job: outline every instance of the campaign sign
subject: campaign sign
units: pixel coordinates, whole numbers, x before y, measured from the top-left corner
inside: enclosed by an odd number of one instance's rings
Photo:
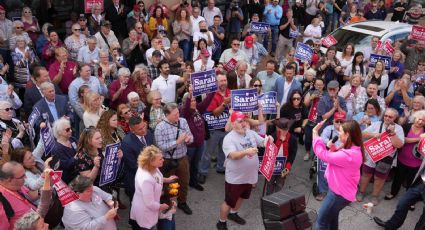
[[[418,151],[422,159],[423,159],[423,158],[425,155],[425,138],[423,138],[419,141],[417,151]],[[417,157],[419,157],[418,155]]]
[[[278,150],[277,146],[273,143],[271,139],[269,138],[265,147],[265,151],[262,162],[261,162],[259,170],[265,177],[269,182],[271,178],[273,173],[277,154],[278,154]]]
[[[212,46],[212,54],[215,54],[218,50],[219,49],[221,48],[221,43],[219,39],[214,39],[214,42]]]
[[[268,92],[258,96],[258,100],[262,105],[262,110],[264,114],[275,114],[277,113],[276,102],[277,93],[273,91],[270,91]]]
[[[59,199],[63,207],[68,204],[74,201],[79,199],[76,193],[73,192],[61,178],[62,174],[62,171],[52,171],[48,174],[50,174],[53,184],[53,188],[54,187],[57,193]]]
[[[313,50],[310,46],[303,43],[298,42],[295,53],[295,58],[296,58],[303,61],[306,60],[310,62],[312,62],[311,61],[313,54]]]
[[[313,99],[313,102],[308,115],[308,120],[312,122],[316,123],[317,119],[318,108],[318,104],[320,99],[321,98],[317,97]]]
[[[232,58],[222,67],[228,72],[232,71],[236,68],[237,62],[238,61],[234,59],[234,58]]]
[[[412,28],[411,35],[412,39],[419,41],[425,41],[425,27],[420,26],[416,25],[413,25]]]
[[[318,166],[319,170],[319,171],[324,172],[325,172],[325,171],[327,167],[327,162],[321,161],[323,160],[318,159],[319,168]]]
[[[393,59],[389,56],[386,56],[374,54],[371,54],[370,57],[370,62],[369,67],[370,67],[374,68],[377,61],[380,60],[384,62],[385,70],[390,70],[391,64],[391,60]]]
[[[283,171],[284,171],[286,162],[286,157],[282,156],[280,157],[276,157],[275,162],[275,163],[272,175],[274,175],[281,176]],[[258,156],[259,158],[259,163],[260,167],[262,165],[263,157],[264,156]],[[260,174],[260,171],[259,172]]]
[[[55,145],[55,140],[52,133],[53,133],[51,129],[50,124],[47,122],[46,122],[44,127],[40,129],[41,137],[41,138],[44,144],[45,149],[44,156],[48,157],[49,155],[50,157],[50,152],[51,152]]]
[[[364,143],[364,148],[371,158],[375,163],[393,153],[394,153],[395,149],[392,143],[388,132],[383,132],[378,140],[378,138],[372,138],[365,142]]]
[[[201,95],[205,93],[215,92],[217,89],[217,83],[215,70],[210,70],[206,71],[193,73],[191,75],[191,82],[193,89],[193,96],[197,96]]]
[[[231,93],[231,104],[234,111],[247,112],[251,112],[257,110],[258,110],[258,102],[257,89],[239,89],[237,90],[232,90]]]
[[[416,82],[420,84],[425,84],[425,74],[418,74],[414,77],[416,78]]]
[[[208,128],[210,130],[220,129],[224,129],[228,119],[230,115],[228,110],[226,109],[218,116],[217,117],[212,114],[214,113],[208,112],[204,113],[203,116],[206,122],[207,122]]]
[[[322,44],[328,48],[336,44],[337,42],[337,40],[331,35],[328,36],[323,39],[322,40]]]
[[[31,113],[28,118],[28,122],[31,128],[33,128],[35,124],[38,120],[39,119],[41,114],[40,114],[39,110],[35,107],[34,107],[32,112]]]
[[[102,169],[100,175],[99,187],[104,185],[112,182],[115,181],[118,175],[118,168],[119,164],[118,157],[118,152],[120,145],[120,143],[116,143],[114,144],[110,144],[105,147],[105,156],[102,165]]]
[[[394,53],[395,49],[392,45],[392,43],[390,39],[387,39],[384,44],[382,48],[383,48],[383,49],[387,54],[392,55]]]
[[[91,13],[92,13],[92,9],[94,5],[100,5],[101,7],[101,12],[105,11],[104,10],[104,0],[84,0],[84,4],[85,12],[86,14]]]
[[[251,31],[252,33],[267,34],[269,29],[270,29],[270,25],[268,23],[260,22],[251,22]]]
[[[294,30],[290,29],[289,37],[292,38],[297,38],[300,34],[298,30]]]

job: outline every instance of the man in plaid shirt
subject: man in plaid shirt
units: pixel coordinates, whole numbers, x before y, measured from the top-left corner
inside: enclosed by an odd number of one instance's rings
[[[159,148],[163,151],[163,155],[165,160],[164,165],[172,159],[176,159],[178,162],[178,167],[164,172],[163,170],[164,177],[169,177],[170,175],[174,175],[178,176],[178,181],[181,187],[180,188],[177,200],[178,200],[178,208],[182,209],[188,215],[193,214],[187,203],[186,204],[189,182],[189,162],[186,155],[187,151],[187,146],[193,142],[193,136],[187,123],[186,119],[179,117],[179,111],[176,103],[168,103],[163,107],[165,117],[156,127],[154,132],[156,145]]]
[[[373,98],[377,100],[381,108],[381,111],[385,111],[386,106],[384,98],[378,96],[378,87],[377,83],[373,82],[370,82],[367,86],[366,91],[365,93],[358,95],[355,102],[356,102],[355,107],[355,112],[354,114],[364,111],[365,105],[368,100]]]

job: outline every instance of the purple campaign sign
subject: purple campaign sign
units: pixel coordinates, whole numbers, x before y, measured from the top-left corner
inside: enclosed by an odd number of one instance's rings
[[[251,22],[251,33],[267,34],[270,27],[271,26],[267,23],[261,22]]]
[[[369,67],[370,67],[374,68],[377,61],[380,60],[384,62],[385,70],[390,70],[391,64],[391,60],[393,59],[389,56],[386,56],[374,54],[371,54],[370,57],[370,62]]]
[[[217,82],[216,77],[215,70],[210,70],[206,71],[193,73],[191,75],[191,82],[193,89],[193,96],[197,96],[201,95],[205,93],[215,92],[217,89]]]
[[[258,102],[257,89],[240,89],[236,90],[232,90],[231,93],[231,104],[234,111],[247,112],[252,112],[258,110]]]
[[[318,158],[319,170],[319,171],[324,172],[325,172],[325,171],[327,167],[327,163],[319,159]]]
[[[262,105],[262,110],[264,114],[276,114],[277,112],[276,105],[276,101],[277,93],[273,91],[271,91],[258,96],[258,100]]]
[[[286,161],[286,157],[282,156],[283,157],[276,157],[275,165],[273,170],[273,174],[271,175],[278,175],[280,176],[285,168]],[[259,158],[259,166],[261,166],[263,158],[263,156],[258,156]]]
[[[224,110],[218,117],[214,116],[211,112],[207,112],[203,114],[203,116],[208,125],[208,129],[211,130],[220,129],[224,129],[228,119],[230,115],[228,110]]]
[[[40,130],[41,136],[41,138],[44,144],[45,150],[44,155],[45,157],[49,157],[50,155],[50,153],[54,147],[55,143],[55,140],[52,134],[53,133],[50,126],[49,122],[46,122],[46,126]]]
[[[297,45],[295,53],[295,58],[296,58],[302,61],[306,60],[310,63],[313,55],[313,49],[308,45],[298,42]]]
[[[119,164],[118,159],[118,152],[120,145],[120,143],[116,143],[114,144],[110,144],[105,147],[105,156],[102,164],[102,168],[100,176],[99,186],[102,186],[109,183],[113,182],[117,179],[118,173],[118,168]]]

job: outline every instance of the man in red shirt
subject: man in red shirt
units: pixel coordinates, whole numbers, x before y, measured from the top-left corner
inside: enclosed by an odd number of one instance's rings
[[[217,158],[216,173],[224,174],[225,169],[224,166],[225,157],[222,148],[221,148],[225,134],[224,128],[221,129],[213,130],[209,131],[211,132],[210,138],[207,142],[207,147],[201,159],[199,170],[199,183],[205,183],[206,176],[208,172],[210,165],[210,154],[217,151]],[[227,76],[219,73],[217,76],[218,89],[213,98],[210,104],[207,109],[207,111],[212,113],[216,118],[224,113],[228,113],[228,109],[230,108],[230,104],[231,100],[230,95],[230,90],[228,89]]]

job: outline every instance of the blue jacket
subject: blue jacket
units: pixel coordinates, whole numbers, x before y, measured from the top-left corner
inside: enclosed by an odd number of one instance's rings
[[[121,148],[123,152],[123,157],[125,177],[124,176],[125,189],[131,200],[134,194],[135,190],[135,176],[138,168],[138,164],[137,159],[142,150],[146,147],[140,140],[136,135],[130,132],[124,138],[121,143]],[[148,130],[145,136],[144,135],[147,145],[148,146],[154,144],[154,137],[151,131]]]
[[[290,89],[284,89],[284,83],[286,79],[284,77],[280,77],[276,80],[274,92],[275,90],[277,93],[277,102],[280,103],[282,101],[284,93],[285,90],[289,90],[288,94],[288,98],[289,96],[294,90],[300,90],[298,91],[302,92],[302,87],[300,82],[294,78],[292,83]],[[286,103],[285,101],[284,103]]]
[[[65,116],[69,117],[72,122],[73,120],[73,112],[67,97],[62,95],[56,95],[55,98],[55,106],[57,111],[58,119],[64,116]],[[49,117],[49,121],[51,125],[54,121],[53,116],[49,108],[45,99],[41,98],[34,106],[34,108],[37,108],[40,113],[40,114],[47,113]],[[38,123],[42,121],[41,120],[40,118],[39,122],[36,122],[36,124],[40,124]]]

